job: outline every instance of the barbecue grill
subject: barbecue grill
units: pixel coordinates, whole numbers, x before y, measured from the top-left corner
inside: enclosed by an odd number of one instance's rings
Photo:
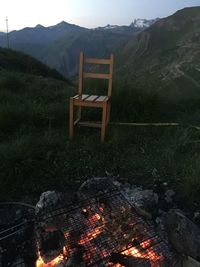
[[[168,246],[155,231],[154,227],[150,221],[146,221],[137,214],[134,208],[119,190],[113,184],[108,182],[104,189],[101,189],[96,195],[79,192],[78,197],[79,201],[67,201],[67,205],[62,198],[62,203],[45,208],[37,216],[34,221],[34,239],[30,241],[33,243],[32,247],[35,247],[37,261],[33,262],[32,266],[41,267],[49,266],[56,267],[60,262],[61,266],[67,266],[68,261],[74,262],[75,266],[99,267],[100,266],[110,267],[135,266],[146,266],[157,267],[170,265],[173,255]],[[62,246],[58,251],[60,251],[55,260],[47,264],[42,256],[47,249],[44,248],[44,233],[54,233],[59,231],[63,237],[63,241],[58,243]],[[0,233],[0,242],[8,242],[15,237],[17,241],[18,231],[24,231],[28,226],[27,222],[15,226]],[[16,259],[4,266],[19,267],[29,267],[23,257],[23,252],[16,256],[21,259],[18,264]],[[56,234],[56,239],[60,235]],[[26,239],[23,244],[26,245]],[[31,248],[29,239],[29,248]]]

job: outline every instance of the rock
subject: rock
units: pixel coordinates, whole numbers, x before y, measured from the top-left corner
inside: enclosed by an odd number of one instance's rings
[[[120,189],[121,187],[121,185],[118,181],[114,180],[113,179],[113,183],[116,187],[116,188]]]
[[[133,189],[129,189],[125,190],[125,193],[127,197],[131,200],[132,204],[134,204],[138,206],[142,206],[147,207],[153,206],[158,203],[158,195],[152,190],[144,190],[140,187],[137,187]]]
[[[163,182],[163,186],[167,187],[168,185],[168,183],[167,182]]]
[[[165,194],[165,198],[166,202],[171,203],[173,202],[173,197],[175,196],[175,192],[172,190],[170,189],[166,191]]]
[[[147,219],[151,220],[152,218],[152,214],[147,211],[141,207],[140,207],[136,205],[134,207],[137,214]]]
[[[158,195],[152,190],[144,190],[140,187],[137,187],[133,188],[127,188],[123,189],[122,193],[127,199],[135,208],[137,213],[142,216],[148,219],[150,219],[152,218],[152,214],[157,210],[158,200]]]
[[[197,261],[190,257],[186,257],[188,258],[183,259],[181,264],[178,266],[175,267],[200,267],[200,265],[199,261]]]
[[[68,218],[68,214],[64,212],[59,216],[52,216],[52,212],[56,210],[63,209],[63,208],[72,206],[75,203],[77,203],[77,196],[74,192],[70,192],[64,193],[52,191],[47,191],[43,193],[42,193],[40,197],[40,199],[36,205],[35,213],[36,217],[40,218],[38,225],[43,231],[48,231],[46,232],[55,231],[61,229],[63,226],[63,222]],[[42,220],[40,219],[43,218]]]
[[[168,187],[168,183],[166,182],[162,182],[164,181],[158,178],[155,178],[154,181],[154,192],[158,193],[159,195],[163,195],[167,189]]]
[[[194,212],[194,214],[193,218],[194,222],[198,224],[200,227],[200,212],[199,211],[195,211],[197,212]]]
[[[112,190],[113,189],[117,189],[119,185],[119,183],[115,183],[114,185],[114,181],[112,178],[104,177],[95,177],[89,179],[82,184],[79,189],[79,192],[85,195],[91,196],[95,196],[99,194],[108,192]]]
[[[54,191],[46,191],[41,194],[39,201],[36,205],[35,214],[37,215],[45,211],[45,212],[52,208],[54,206],[59,202],[61,197],[61,193],[58,193]]]
[[[152,176],[155,178],[161,177],[160,176],[157,169],[155,167],[152,171]]]
[[[177,252],[183,254],[187,256],[190,256],[196,259],[199,257],[200,253],[200,229],[190,220],[183,214],[178,210],[173,209],[168,212],[164,214],[162,218],[162,222],[164,226],[168,236],[169,241]]]

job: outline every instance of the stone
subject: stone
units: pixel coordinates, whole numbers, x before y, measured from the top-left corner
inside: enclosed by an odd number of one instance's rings
[[[47,191],[42,193],[38,202],[36,205],[35,212],[36,215],[45,211],[48,211],[48,209],[54,206],[59,202],[61,197],[61,193],[60,193],[53,191]]]
[[[137,213],[143,217],[148,218],[146,219],[151,219],[154,212],[156,212],[158,204],[158,194],[154,193],[154,191],[148,189],[144,190],[140,187],[136,187],[134,188],[126,188],[122,190],[123,195],[127,198],[127,199],[135,208]]]
[[[200,212],[199,211],[195,211],[197,212],[194,212],[194,214],[193,218],[194,222],[198,224],[200,227]]]
[[[171,189],[170,189],[166,191],[165,194],[165,198],[166,202],[171,203],[173,202],[173,197],[175,196],[175,192]]]
[[[165,213],[162,217],[162,222],[165,228],[165,230],[168,236],[169,241],[173,247],[178,253],[193,257],[194,259],[198,259],[198,258],[200,254],[200,230],[196,224],[195,224],[189,219],[179,210],[175,209],[171,209],[169,212]]]
[[[152,176],[155,178],[160,177],[159,173],[158,175],[158,171],[155,167],[152,171]]]
[[[83,194],[89,196],[96,196],[99,194],[103,192],[104,193],[109,192],[110,190],[114,188],[120,188],[116,187],[120,185],[116,183],[114,185],[114,181],[112,178],[104,177],[95,177],[87,180],[81,185],[78,191]]]
[[[200,267],[200,262],[195,261],[193,258],[189,257],[186,259],[184,259],[182,265],[179,267]]]

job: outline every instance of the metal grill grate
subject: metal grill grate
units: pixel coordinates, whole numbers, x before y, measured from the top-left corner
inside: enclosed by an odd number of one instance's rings
[[[61,222],[60,227],[66,238],[66,245],[69,251],[69,258],[76,244],[82,247],[83,252],[83,257],[84,266],[92,267],[105,266],[121,266],[120,261],[134,260],[136,266],[144,266],[144,260],[150,264],[149,266],[162,266],[164,260],[169,260],[172,256],[172,255],[168,247],[155,232],[152,226],[139,217],[132,206],[130,204],[120,192],[116,190],[112,190],[109,192],[103,192],[94,198],[86,199],[84,194],[82,197],[82,202],[58,209],[48,213],[44,216],[40,217],[40,222],[47,221],[47,225],[50,220]],[[127,221],[121,221],[122,228],[119,232],[116,227],[120,226],[120,213],[122,214],[122,217],[127,215]],[[119,263],[112,263],[112,256],[114,252],[116,262],[117,255],[119,256]],[[127,240],[126,235],[131,234],[135,237]],[[116,231],[116,233],[112,233],[112,231]],[[116,220],[116,226],[114,225]]]
[[[76,266],[83,267],[106,267],[139,266],[143,267],[147,266],[156,267],[163,266],[163,262],[169,262],[174,257],[167,245],[156,233],[152,225],[141,218],[136,212],[134,208],[117,188],[112,184],[109,183],[103,187],[108,189],[98,190],[98,194],[95,193],[95,196],[88,195],[83,193],[79,193],[79,201],[68,201],[62,200],[62,205],[56,208],[53,206],[46,209],[43,214],[38,215],[35,224],[35,238],[33,247],[38,243],[43,233],[45,227],[53,225],[63,233],[64,241],[64,245],[67,249],[66,261],[73,257],[74,250],[80,257],[80,263]],[[18,267],[25,267],[36,266],[35,262],[27,264],[20,253],[14,261],[5,266]],[[12,232],[11,236],[2,239],[9,243],[9,239],[14,237]],[[131,266],[125,262],[135,261]],[[6,233],[10,235],[9,228]],[[18,230],[18,227],[10,230]],[[69,203],[66,206],[65,202]]]

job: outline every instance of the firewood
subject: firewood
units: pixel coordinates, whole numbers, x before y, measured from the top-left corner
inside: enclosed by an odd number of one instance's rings
[[[110,261],[113,263],[117,263],[122,265],[126,267],[136,267],[140,266],[145,267],[151,267],[149,260],[142,258],[137,258],[133,256],[128,256],[118,253],[112,253],[111,256]]]

